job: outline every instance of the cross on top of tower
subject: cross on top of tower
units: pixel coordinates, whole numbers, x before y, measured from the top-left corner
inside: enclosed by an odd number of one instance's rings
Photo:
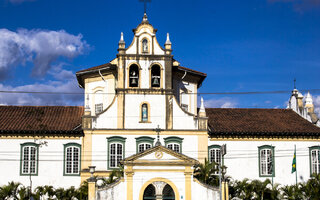
[[[139,0],[140,2],[144,2],[144,12],[146,15],[147,3],[149,3],[151,2],[151,0]]]
[[[294,89],[296,89],[296,78],[294,78]]]
[[[160,137],[160,135],[161,129],[159,128],[159,124],[158,126],[155,130],[157,133],[157,141],[155,145],[156,146],[161,146]]]

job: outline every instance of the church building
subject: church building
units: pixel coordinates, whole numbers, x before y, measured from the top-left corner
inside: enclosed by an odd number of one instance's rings
[[[118,53],[114,59],[107,63],[78,71],[76,75],[79,85],[84,91],[84,106],[0,106],[0,186],[12,180],[20,182],[27,186],[51,185],[55,187],[79,186],[81,182],[88,180],[93,175],[98,178],[108,177],[112,170],[123,166],[125,177],[106,187],[96,188],[96,199],[142,200],[147,199],[206,200],[220,199],[219,188],[206,185],[194,178],[194,166],[199,163],[204,163],[205,159],[227,167],[225,173],[236,181],[246,178],[263,180],[270,178],[275,183],[286,185],[295,183],[295,177],[291,172],[293,153],[296,146],[299,181],[306,181],[314,173],[320,173],[320,134],[319,121],[315,113],[310,93],[305,99],[305,104],[295,88],[287,109],[249,109],[227,108],[205,108],[203,98],[198,102],[198,90],[208,74],[182,66],[172,55],[172,44],[168,34],[163,46],[157,41],[156,34],[157,30],[150,23],[145,12],[141,23],[134,29],[132,42],[127,46],[122,33],[118,45]]]

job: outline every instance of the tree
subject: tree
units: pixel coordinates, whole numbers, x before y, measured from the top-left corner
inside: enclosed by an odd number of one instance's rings
[[[21,184],[16,182],[12,182],[14,181],[10,182],[9,181],[8,185],[6,185],[2,187],[1,186],[0,193],[0,199],[4,199],[11,198],[18,199],[18,190],[20,185],[21,187]]]
[[[211,164],[206,158],[204,163],[200,163],[195,166],[194,175],[194,177],[198,179],[199,181],[212,186],[218,186],[219,184],[219,179],[217,175],[216,176],[217,169],[217,165],[215,162],[211,162]]]

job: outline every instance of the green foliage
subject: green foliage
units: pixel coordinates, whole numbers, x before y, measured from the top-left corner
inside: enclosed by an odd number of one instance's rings
[[[56,189],[51,186],[40,186],[35,189],[34,193],[31,193],[29,187],[25,187],[18,183],[13,182],[9,182],[8,185],[3,185],[5,186],[0,187],[0,199],[2,200],[11,198],[17,200],[29,200],[29,199],[31,195],[35,200],[39,200],[42,196],[47,196],[49,200],[57,199],[62,200],[69,200],[73,198],[77,198],[79,200],[87,200],[88,198],[88,183],[86,182],[82,183],[82,185],[77,189],[73,186],[67,189],[61,188]]]
[[[215,162],[209,162],[206,158],[204,163],[201,163],[195,166],[194,175],[194,177],[198,179],[199,181],[212,186],[218,186],[219,184],[219,178],[216,174],[217,170],[218,172],[217,165]]]

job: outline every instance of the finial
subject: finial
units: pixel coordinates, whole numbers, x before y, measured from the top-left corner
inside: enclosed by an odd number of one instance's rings
[[[167,33],[167,38],[165,44],[171,44],[170,38],[169,37],[169,33]]]
[[[201,97],[201,103],[199,112],[204,112],[205,114],[205,110],[203,97]]]
[[[155,146],[161,146],[162,145],[160,141],[160,134],[159,136],[161,129],[159,128],[159,124],[155,130],[157,133],[157,143],[156,141]]]
[[[125,43],[123,35],[123,32],[121,32],[121,35],[119,43]]]
[[[148,18],[146,13],[144,13],[143,20],[142,22],[144,23],[148,23]]]

